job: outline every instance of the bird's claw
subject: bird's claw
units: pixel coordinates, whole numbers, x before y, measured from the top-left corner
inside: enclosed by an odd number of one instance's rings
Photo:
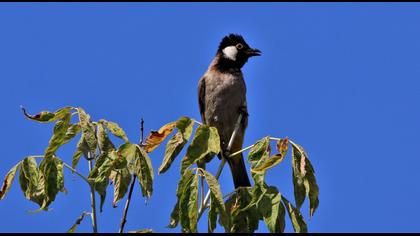
[[[248,114],[247,110],[247,106],[241,106],[238,108],[238,112],[244,116],[246,116],[246,117],[250,115]]]

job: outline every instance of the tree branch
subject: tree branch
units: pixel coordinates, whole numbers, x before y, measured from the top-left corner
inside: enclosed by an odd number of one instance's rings
[[[131,200],[132,195],[136,179],[136,174],[133,174],[133,178],[132,183],[131,183],[129,192],[124,209],[123,214],[120,225],[119,232],[119,233],[123,233],[123,232],[125,225],[128,211]],[[140,128],[141,132],[140,137],[141,137],[140,141],[140,145],[143,144],[144,134],[144,121],[142,117],[141,119],[141,123]]]

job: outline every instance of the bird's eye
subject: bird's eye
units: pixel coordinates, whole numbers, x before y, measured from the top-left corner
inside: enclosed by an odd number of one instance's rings
[[[240,43],[239,42],[236,46],[236,48],[240,50],[241,49],[243,48],[243,45]]]

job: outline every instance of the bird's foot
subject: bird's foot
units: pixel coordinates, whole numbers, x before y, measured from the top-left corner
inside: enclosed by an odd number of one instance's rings
[[[247,106],[241,106],[238,108],[238,112],[244,116],[246,117],[249,116],[247,109]]]

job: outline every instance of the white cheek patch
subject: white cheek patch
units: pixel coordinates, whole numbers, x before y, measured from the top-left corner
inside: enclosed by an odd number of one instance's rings
[[[236,57],[238,52],[235,46],[229,46],[223,49],[223,53],[225,57],[230,59],[234,61],[236,61]]]

